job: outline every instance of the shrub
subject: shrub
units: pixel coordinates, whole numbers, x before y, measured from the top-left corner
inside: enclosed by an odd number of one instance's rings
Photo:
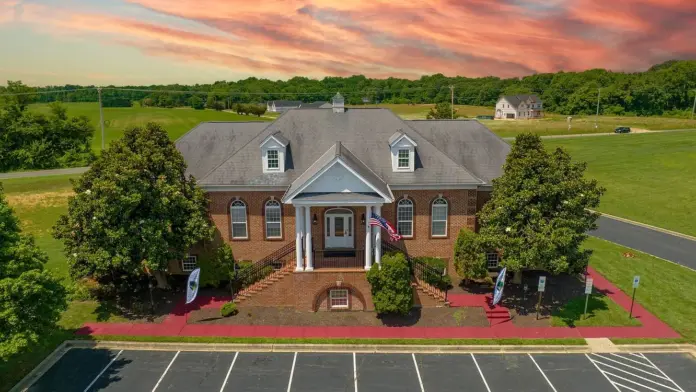
[[[410,311],[413,305],[413,291],[411,285],[411,276],[408,264],[404,255],[400,253],[393,255],[385,255],[382,259],[382,264],[381,268],[374,266],[367,272],[367,279],[371,286],[372,296],[376,311],[381,314],[395,313],[405,315]]]
[[[231,247],[227,244],[222,244],[222,245],[209,252],[209,254],[201,255],[198,260],[198,265],[201,269],[200,282],[200,287],[217,287],[230,276],[234,262]]]
[[[443,275],[444,270],[447,268],[447,261],[440,258],[423,256],[425,257],[418,257],[414,258],[416,262],[422,262],[438,272],[426,273],[421,278],[427,283],[442,290],[448,289],[452,285],[451,277],[447,274]]]
[[[237,307],[236,303],[230,301],[230,302],[225,303],[222,307],[221,306],[220,313],[222,317],[227,317],[232,316],[238,314],[239,311]]]
[[[454,263],[455,269],[459,276],[466,280],[475,279],[484,279],[489,276],[486,264],[486,258],[484,248],[479,239],[478,234],[472,231],[466,229],[462,229],[459,234],[455,244],[454,255]]]

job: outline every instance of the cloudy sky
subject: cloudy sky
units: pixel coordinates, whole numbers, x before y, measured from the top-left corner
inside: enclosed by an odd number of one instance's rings
[[[253,76],[282,79],[297,75],[316,77],[361,74],[381,78],[391,76],[413,78],[432,73],[469,76],[520,76],[537,72],[570,71],[601,67],[616,70],[638,71],[668,59],[696,59],[696,0],[268,0],[252,1],[222,0],[0,0],[0,79],[20,79],[30,84],[112,84],[205,83],[217,80],[232,80]]]

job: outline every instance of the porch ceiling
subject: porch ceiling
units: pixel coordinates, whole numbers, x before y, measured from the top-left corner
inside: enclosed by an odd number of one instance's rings
[[[340,192],[328,192],[324,193],[301,193],[293,199],[293,204],[313,204],[330,205],[371,204],[381,204],[385,202],[384,198],[376,193]]]

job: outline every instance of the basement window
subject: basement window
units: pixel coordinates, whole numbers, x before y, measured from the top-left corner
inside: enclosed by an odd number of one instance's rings
[[[195,255],[186,255],[182,261],[182,271],[185,272],[190,272],[194,270],[197,266],[197,256]]]
[[[498,268],[499,264],[499,257],[498,253],[492,252],[486,254],[487,268],[490,269]]]
[[[332,289],[329,293],[329,304],[331,309],[347,309],[349,306],[348,289]]]

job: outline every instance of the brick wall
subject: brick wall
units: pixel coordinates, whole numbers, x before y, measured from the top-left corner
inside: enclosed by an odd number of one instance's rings
[[[295,239],[295,210],[293,206],[284,204],[282,208],[283,238],[279,240],[269,240],[265,239],[264,220],[264,203],[272,197],[279,200],[284,192],[215,192],[208,194],[210,202],[209,212],[221,238],[230,244],[236,260],[258,260]],[[431,256],[451,259],[457,235],[461,228],[476,229],[475,213],[483,204],[479,200],[476,190],[444,190],[438,191],[416,190],[412,191],[393,191],[397,201],[406,196],[414,202],[414,238],[403,238],[403,245],[412,256]],[[440,195],[448,201],[448,237],[436,238],[430,236],[431,202]],[[231,239],[229,205],[237,197],[247,204],[248,239],[243,240]],[[316,215],[317,223],[312,225],[312,236],[315,249],[324,249],[325,211],[329,208],[315,207],[311,209],[312,218]],[[365,207],[349,207],[354,213],[354,222],[355,228],[354,239],[356,249],[365,249],[365,225],[360,222],[365,211]],[[396,226],[396,203],[382,205],[381,215]],[[489,192],[482,192],[481,200],[487,200]],[[382,233],[382,237],[386,239],[386,233]]]
[[[296,272],[271,285],[262,291],[243,301],[240,306],[256,306],[293,307],[299,310],[314,311],[328,310],[328,291],[332,288],[348,288],[350,295],[349,302],[351,306],[350,310],[374,310],[369,285],[364,271],[333,271],[325,272]]]

